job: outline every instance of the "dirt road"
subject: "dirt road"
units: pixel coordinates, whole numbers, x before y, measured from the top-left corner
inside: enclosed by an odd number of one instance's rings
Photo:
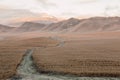
[[[116,78],[104,77],[78,77],[67,75],[64,76],[59,74],[59,75],[52,74],[50,73],[44,74],[37,72],[36,66],[35,68],[32,57],[32,55],[35,49],[28,49],[25,54],[25,56],[24,56],[22,61],[17,70],[17,76],[14,77],[10,80],[120,80],[120,78]],[[55,47],[60,47],[64,45],[64,42],[57,38],[52,38],[60,41],[60,44]]]

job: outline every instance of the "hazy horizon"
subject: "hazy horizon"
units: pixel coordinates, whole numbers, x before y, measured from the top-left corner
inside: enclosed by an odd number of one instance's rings
[[[12,24],[16,24],[21,22],[32,21],[39,21],[43,20],[48,21],[59,21],[73,17],[76,18],[82,19],[92,17],[111,17],[120,16],[120,4],[119,6],[120,0],[66,0],[62,1],[58,0],[0,0],[0,14],[1,12],[0,19],[0,24],[10,25]]]
[[[62,1],[58,0],[1,0],[0,3],[0,10],[17,10],[21,9],[30,11],[33,13],[44,13],[57,17],[57,16],[61,17],[65,17],[69,18],[72,17],[89,16],[93,17],[91,16],[120,16],[120,4],[119,6],[120,0],[66,0]],[[9,13],[8,15],[10,15]]]

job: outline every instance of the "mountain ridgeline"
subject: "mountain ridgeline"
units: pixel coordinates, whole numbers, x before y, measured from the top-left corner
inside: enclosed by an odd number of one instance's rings
[[[26,22],[24,23],[19,27],[16,28],[12,31],[17,32],[28,32],[40,30],[47,25],[39,23],[30,22]]]
[[[39,23],[31,22],[27,22],[23,23],[20,27],[16,27],[16,28],[6,26],[0,25],[0,32],[27,32],[36,31],[51,32],[63,32],[70,33],[68,32],[72,33],[70,32],[79,33],[83,33],[96,32],[111,31],[119,31],[120,29],[120,17],[94,17],[92,18],[86,19],[82,19],[78,20],[80,19],[71,18],[67,20],[65,20],[55,23],[47,24]]]
[[[5,25],[1,25],[0,23],[0,32],[8,32],[14,29],[14,27],[10,27]]]

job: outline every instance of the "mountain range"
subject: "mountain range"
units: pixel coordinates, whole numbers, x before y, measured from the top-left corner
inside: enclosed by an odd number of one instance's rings
[[[96,32],[111,31],[119,31],[120,29],[120,17],[92,17],[94,18],[83,19],[69,18],[71,19],[61,21],[48,24],[41,23],[31,22],[26,22],[21,25],[22,26],[16,27],[10,27],[2,25],[0,25],[0,32],[26,32],[37,31],[52,32],[64,32],[69,33],[67,32],[82,33]]]

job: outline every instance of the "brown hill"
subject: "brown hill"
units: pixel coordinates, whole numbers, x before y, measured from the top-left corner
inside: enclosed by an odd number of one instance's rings
[[[49,25],[42,29],[42,30],[49,31],[62,31],[72,27],[78,24],[79,24],[80,20],[79,19],[71,18],[70,19],[62,21],[57,23],[53,23]]]
[[[94,32],[109,31],[115,31],[120,30],[120,17],[95,17],[93,18],[85,19],[81,19],[81,20],[73,18],[63,21],[56,23],[51,24],[47,26],[43,29],[41,30],[49,31],[53,31],[60,32],[58,31],[63,32],[77,32],[81,33]]]
[[[118,17],[107,17],[109,18],[101,17],[94,17],[96,18],[92,18],[86,19],[82,21],[77,25],[71,28],[69,31],[76,32],[98,32],[101,31],[99,32],[104,31],[115,31],[120,30],[120,18]]]
[[[25,23],[21,25],[21,26],[14,29],[13,31],[18,32],[28,32],[40,30],[41,28],[45,27],[45,24],[38,23],[30,22],[25,22]]]
[[[81,19],[81,20],[73,18],[71,18],[67,20],[61,21],[56,23],[46,24],[38,23],[30,22],[26,22],[19,27],[16,28],[11,31],[18,32],[27,32],[36,31],[51,32],[59,32],[64,33],[62,32],[71,33],[76,33],[74,32],[80,33],[84,33],[97,32],[112,31],[119,31],[120,29],[120,17],[92,17],[94,18],[85,19]]]
[[[1,25],[0,23],[0,32],[8,32],[14,28],[15,27],[10,27],[5,25]]]

